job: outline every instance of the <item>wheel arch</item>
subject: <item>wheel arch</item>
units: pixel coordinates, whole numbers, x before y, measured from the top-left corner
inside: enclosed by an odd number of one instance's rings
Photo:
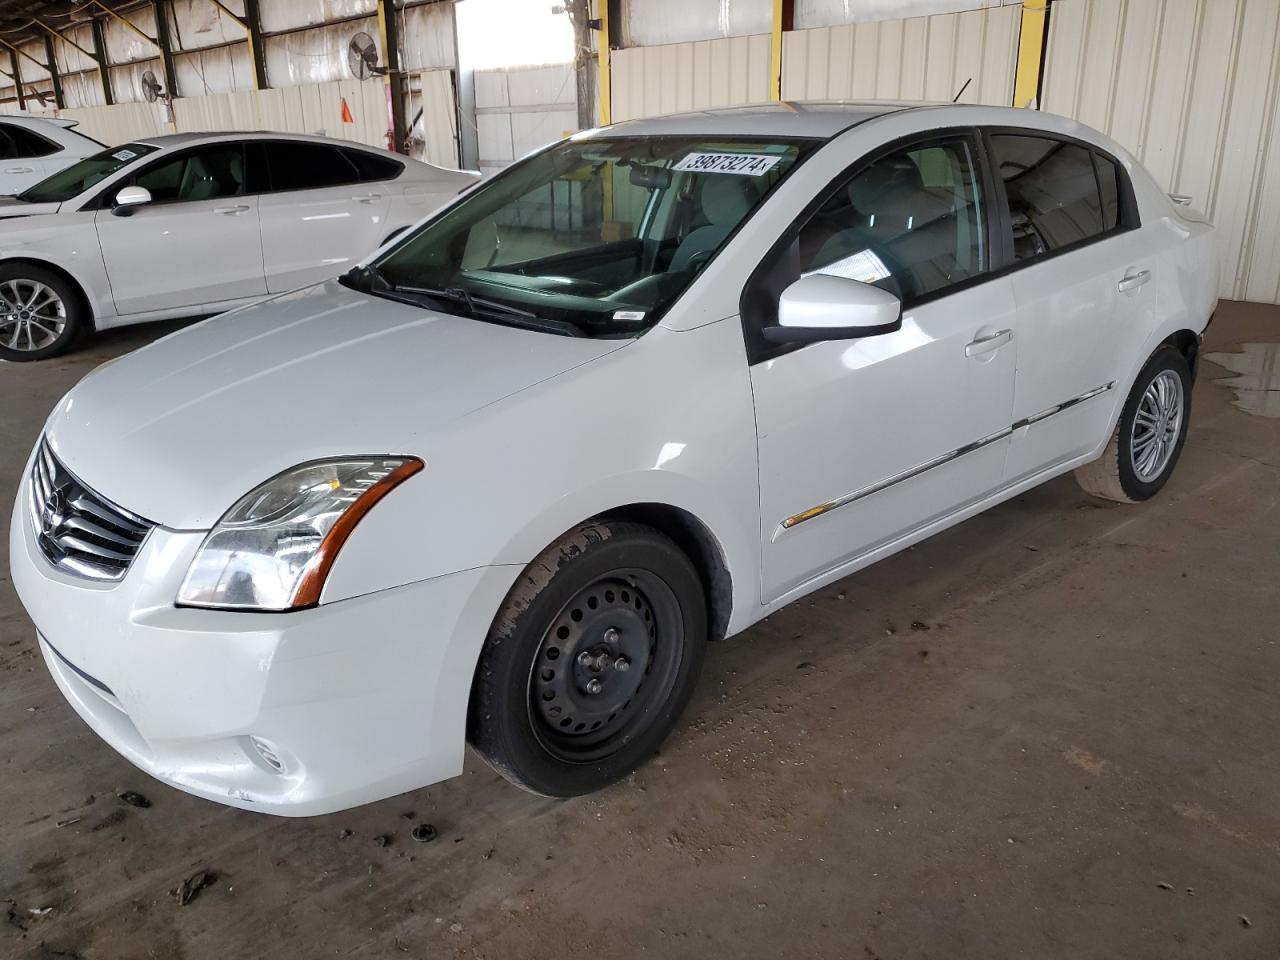
[[[1172,333],[1157,345],[1156,350],[1166,346],[1171,346],[1178,350],[1186,360],[1191,371],[1193,381],[1195,380],[1198,370],[1201,339],[1199,335],[1189,329],[1184,328]],[[1150,353],[1154,354],[1154,350]]]
[[[69,284],[77,297],[80,305],[85,313],[85,325],[94,328],[96,315],[93,305],[83,284],[68,270],[55,262],[37,257],[23,256],[8,256],[0,260],[0,267],[16,264],[24,264],[42,269],[54,274]]]
[[[733,605],[733,580],[722,545],[713,533],[697,516],[682,508],[663,503],[649,502],[620,506],[596,515],[593,520],[626,520],[650,526],[667,536],[690,558],[699,574],[708,606],[709,639],[719,640],[727,636]]]

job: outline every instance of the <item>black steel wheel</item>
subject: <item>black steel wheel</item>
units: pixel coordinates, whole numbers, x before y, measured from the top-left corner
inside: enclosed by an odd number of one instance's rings
[[[626,775],[651,755],[675,724],[695,684],[706,640],[707,620],[702,583],[688,558],[665,536],[640,524],[607,521],[582,525],[548,549],[526,570],[510,593],[483,652],[476,676],[469,727],[472,744],[496,769],[519,786],[546,796],[566,797],[592,792]]]

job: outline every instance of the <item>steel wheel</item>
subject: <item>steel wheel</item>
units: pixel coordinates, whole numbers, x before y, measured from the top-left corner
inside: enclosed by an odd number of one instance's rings
[[[62,296],[55,290],[39,281],[31,279],[14,278],[0,282],[0,345],[19,351],[32,352],[50,347],[62,337],[67,325],[67,308]]]
[[[1141,482],[1151,482],[1165,470],[1176,448],[1182,425],[1184,405],[1184,393],[1182,379],[1172,370],[1164,370],[1148,386],[1140,401],[1134,418],[1130,441],[1130,451],[1134,472]]]
[[[680,666],[684,644],[679,607],[671,588],[660,578],[645,570],[620,570],[601,577],[576,593],[557,615],[545,633],[531,669],[528,688],[530,718],[537,738],[548,752],[565,761],[587,763],[609,755],[628,740],[632,731],[644,726],[652,709],[666,702]]]

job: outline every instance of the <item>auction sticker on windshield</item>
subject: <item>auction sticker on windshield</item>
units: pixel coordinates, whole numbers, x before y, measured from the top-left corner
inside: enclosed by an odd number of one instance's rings
[[[687,155],[671,169],[680,172],[704,172],[759,176],[768,172],[782,158],[778,156],[747,154],[695,152]]]

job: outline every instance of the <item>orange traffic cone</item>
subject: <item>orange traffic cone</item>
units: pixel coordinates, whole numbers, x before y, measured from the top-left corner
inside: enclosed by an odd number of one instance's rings
[[[353,115],[344,96],[341,100],[341,119],[343,123],[348,124],[354,123]]]

